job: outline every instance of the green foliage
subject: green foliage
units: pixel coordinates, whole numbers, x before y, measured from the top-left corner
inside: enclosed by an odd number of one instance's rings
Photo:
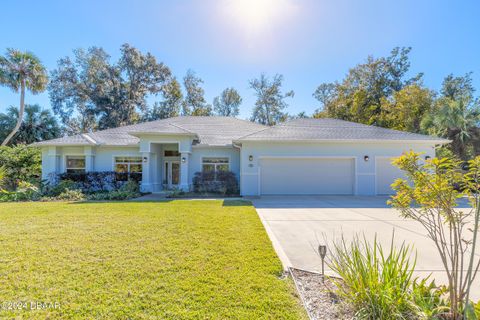
[[[20,145],[12,147],[5,146],[0,148],[0,166],[4,168],[5,172],[4,183],[4,187],[10,190],[16,190],[19,181],[24,181],[35,184],[38,184],[41,174],[41,151],[37,148]]]
[[[411,248],[403,244],[398,248],[394,247],[393,240],[389,252],[385,252],[375,238],[372,245],[365,238],[361,241],[356,235],[349,245],[343,237],[340,243],[334,243],[332,257],[329,263],[331,269],[339,275],[343,281],[338,283],[338,294],[356,309],[356,316],[360,319],[413,319],[417,312],[417,308],[413,302],[411,291],[413,283],[412,275],[414,270],[415,262],[410,262]]]
[[[184,85],[186,93],[183,108],[183,115],[200,116],[209,116],[213,115],[212,106],[207,103],[204,96],[205,93],[203,88],[200,86],[203,84],[203,80],[198,77],[192,70],[188,70],[188,71],[183,80]]]
[[[26,105],[22,124],[21,124],[20,128],[10,141],[10,144],[30,144],[35,142],[57,138],[61,135],[61,129],[56,119],[49,110],[41,110],[40,105]],[[14,128],[20,113],[17,108],[13,107],[8,108],[6,113],[0,113],[0,141],[3,141]]]
[[[121,55],[117,63],[111,64],[109,55],[101,48],[97,47],[90,48],[86,51],[81,49],[75,50],[73,59],[66,57],[59,60],[57,69],[52,71],[49,86],[50,99],[54,112],[60,116],[62,122],[70,133],[86,132],[91,130],[111,128],[138,122],[147,110],[146,100],[149,95],[161,93],[163,86],[170,81],[171,74],[169,68],[162,63],[157,62],[154,56],[149,53],[143,55],[139,50],[125,43],[120,50]]]
[[[81,201],[85,200],[85,196],[80,190],[70,189],[65,189],[65,190],[56,196],[51,198],[44,198],[41,200],[48,201]]]
[[[2,223],[2,276],[4,280],[0,294],[0,301],[58,301],[61,305],[60,309],[40,310],[2,310],[2,318],[37,319],[84,319],[88,318],[113,319],[307,319],[290,279],[279,279],[282,268],[255,210],[248,201],[164,201],[149,203],[34,203],[0,204]]]
[[[4,166],[0,166],[0,190],[2,190],[2,188],[5,182],[6,176],[6,170]]]
[[[88,200],[98,201],[113,200],[126,200],[139,197],[141,195],[140,192],[139,184],[133,180],[129,180],[117,190],[110,191],[106,192],[98,192],[92,193],[88,195]]]
[[[381,114],[379,118],[379,124],[385,127],[398,130],[412,132],[421,132],[421,122],[423,117],[433,111],[434,103],[434,92],[428,89],[423,87],[419,83],[415,83],[404,87],[400,91],[395,91],[391,97],[384,97],[381,101]]]
[[[152,108],[149,108],[146,113],[143,117],[142,121],[150,121],[162,119],[179,116],[180,112],[183,102],[183,96],[180,85],[176,78],[172,78],[172,80],[163,86],[161,91],[164,98],[164,100],[160,102],[155,102]]]
[[[451,75],[446,76],[439,94],[424,87],[421,81],[422,73],[412,78],[406,77],[410,67],[409,57],[410,48],[395,48],[389,57],[382,57],[378,58],[368,57],[367,61],[352,68],[344,79],[339,82],[321,84],[312,95],[321,103],[321,108],[317,110],[313,116],[317,118],[330,117],[367,124],[371,124],[404,131],[424,133],[443,137],[454,141],[448,146],[458,158],[466,160],[480,153],[480,99],[474,96],[475,90],[472,84],[471,73],[458,77]]]
[[[239,107],[242,102],[242,98],[236,89],[232,88],[227,88],[223,91],[219,97],[215,97],[213,103],[215,113],[220,116],[226,116],[235,117],[239,115]]]
[[[40,200],[41,194],[38,188],[34,185],[28,182],[20,181],[16,190],[14,191],[0,190],[0,202],[7,202],[28,201],[35,201]]]
[[[447,76],[443,83],[441,93],[443,94],[437,99],[435,109],[426,115],[422,122],[422,127],[425,132],[452,140],[452,143],[447,146],[461,159],[466,160],[472,157],[478,150],[474,146],[480,142],[480,133],[478,127],[480,120],[480,100],[473,96],[475,91],[472,84],[472,80],[469,73],[462,77]]]
[[[444,286],[438,287],[434,281],[428,282],[429,278],[421,279],[422,280],[417,279],[413,282],[411,291],[413,302],[417,307],[417,317],[420,319],[439,319],[441,315],[446,313],[449,309],[448,302],[444,298],[445,293],[449,290]]]
[[[16,92],[20,92],[20,100],[18,116],[16,123],[9,134],[5,138],[2,143],[2,146],[6,146],[20,128],[23,118],[25,107],[25,94],[28,89],[32,94],[36,94],[45,90],[48,81],[47,72],[46,70],[37,57],[32,52],[23,52],[13,49],[7,49],[7,52],[5,56],[0,56],[0,84],[8,87]]]
[[[278,74],[275,75],[271,81],[265,74],[261,74],[260,78],[251,80],[249,84],[251,89],[254,90],[257,99],[255,103],[255,106],[252,112],[251,121],[258,122],[258,123],[271,126],[284,121],[288,120],[288,114],[284,111],[289,105],[285,102],[285,98],[294,96],[294,92],[290,91],[286,93],[282,93],[282,88],[283,76]]]
[[[70,180],[60,180],[57,184],[53,185],[48,184],[43,186],[42,190],[42,194],[47,197],[56,197],[68,190],[74,190],[78,189],[77,185],[74,181]]]
[[[469,300],[469,293],[474,279],[480,268],[480,259],[476,254],[476,248],[480,219],[480,195],[478,191],[480,187],[480,156],[468,162],[468,171],[464,173],[460,161],[450,158],[434,158],[423,163],[418,153],[410,152],[394,160],[393,164],[405,172],[408,179],[397,179],[391,186],[397,193],[390,199],[389,203],[399,210],[403,216],[419,222],[425,230],[427,235],[435,244],[444,267],[449,283],[448,289],[451,317],[458,318]],[[470,201],[472,208],[458,208],[458,200],[464,197]],[[465,266],[466,272],[461,266]]]
[[[237,195],[239,191],[238,181],[234,173],[229,171],[214,172],[196,172],[192,180],[193,184],[193,191],[200,194],[207,194],[211,193],[225,195]]]
[[[368,124],[382,125],[382,104],[389,104],[384,100],[394,99],[393,94],[401,90],[406,86],[413,84],[418,84],[423,75],[419,74],[412,78],[406,78],[410,65],[408,55],[410,52],[411,48],[394,48],[390,56],[386,57],[374,58],[369,56],[366,62],[358,65],[350,69],[346,77],[340,82],[321,84],[317,89],[313,95],[321,104],[321,109],[319,109],[313,117],[329,117]]]

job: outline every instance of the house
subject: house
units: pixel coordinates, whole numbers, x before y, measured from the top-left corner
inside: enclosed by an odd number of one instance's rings
[[[268,127],[247,121],[229,117],[198,117],[182,116],[45,141],[36,144],[42,151],[42,175],[45,180],[53,173],[99,171],[136,172],[142,174],[141,187],[143,191],[158,192],[165,188],[177,187],[187,191],[191,186],[194,173],[203,170],[215,171],[228,170],[234,172],[239,180],[241,194],[246,196],[296,194],[308,194],[375,195],[391,193],[390,183],[403,174],[389,162],[409,149],[423,153],[423,157],[434,157],[436,147],[450,141],[435,137],[393,130],[334,119],[296,119],[272,127]]]

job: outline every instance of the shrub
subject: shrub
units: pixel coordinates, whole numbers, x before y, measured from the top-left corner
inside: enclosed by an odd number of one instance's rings
[[[0,190],[0,201],[4,202],[11,201],[35,201],[40,199],[41,195],[38,188],[34,185],[28,182],[20,181],[16,190],[14,191]]]
[[[334,244],[331,260],[329,264],[330,268],[342,278],[344,282],[338,282],[338,294],[355,308],[357,317],[363,319],[412,319],[418,310],[412,301],[411,290],[413,282],[412,275],[416,261],[410,262],[411,249],[403,243],[398,250],[394,247],[393,240],[389,252],[385,252],[375,238],[372,245],[364,238],[362,242],[356,235],[351,243],[347,244],[344,238],[338,243]]]
[[[4,188],[12,191],[16,189],[20,181],[28,182],[32,184],[39,184],[41,173],[41,151],[37,148],[20,145],[12,147],[4,146],[0,147],[0,167],[3,167],[5,171],[4,184]]]
[[[226,195],[238,194],[239,191],[238,182],[234,173],[232,172],[217,172],[216,178],[214,172],[196,172],[193,179],[193,186],[194,192],[201,193],[218,193]]]
[[[119,189],[122,185],[126,184],[130,180],[137,182],[137,185],[141,180],[141,174],[118,173],[111,171],[106,171],[104,172],[97,172],[75,173],[67,173],[59,174],[57,179],[51,179],[54,180],[60,180],[58,181],[70,180],[74,182],[81,190],[87,193],[93,192],[104,191],[110,191]]]
[[[81,201],[85,199],[85,195],[79,190],[73,190],[67,189],[54,198],[54,200],[65,201]]]
[[[110,191],[106,192],[101,192],[93,193],[88,196],[88,200],[100,201],[115,200],[126,200],[138,197],[141,195],[139,191],[139,187],[138,183],[132,180],[130,180],[117,190]]]
[[[480,259],[477,252],[478,235],[480,230],[480,192],[480,156],[469,161],[467,167],[463,166],[462,162],[451,158],[434,158],[425,162],[421,159],[418,153],[410,152],[394,160],[393,164],[405,172],[409,181],[402,179],[397,179],[392,187],[396,192],[389,203],[401,211],[403,217],[412,219],[420,223],[425,230],[426,235],[434,242],[444,267],[449,284],[448,289],[450,308],[450,318],[459,319],[462,313],[473,313],[473,306],[470,300],[470,290],[480,268]],[[457,208],[460,197],[470,200],[471,208]]]
[[[0,189],[1,191],[5,180],[6,174],[6,169],[2,166],[0,166]]]
[[[42,187],[42,193],[44,196],[51,197],[56,197],[68,190],[77,190],[79,189],[75,182],[71,180],[63,180],[54,185],[50,184],[47,184]]]
[[[140,190],[139,183],[133,180],[130,180],[120,187],[120,191],[124,192],[128,192],[134,194],[140,194]]]

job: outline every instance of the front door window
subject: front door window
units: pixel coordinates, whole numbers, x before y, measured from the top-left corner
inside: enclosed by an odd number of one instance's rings
[[[179,184],[180,172],[180,166],[179,162],[172,162],[172,183],[173,185],[177,185]]]
[[[164,173],[165,181],[167,185],[168,189],[174,187],[178,185],[180,180],[180,162],[178,161],[165,161],[164,168]]]

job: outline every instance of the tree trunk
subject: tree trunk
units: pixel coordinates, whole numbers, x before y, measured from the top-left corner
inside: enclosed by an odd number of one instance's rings
[[[13,130],[12,131],[5,139],[2,143],[2,146],[6,146],[16,133],[17,133],[21,126],[24,114],[25,106],[24,102],[25,98],[25,80],[23,79],[21,83],[21,84],[20,107],[17,122]]]

